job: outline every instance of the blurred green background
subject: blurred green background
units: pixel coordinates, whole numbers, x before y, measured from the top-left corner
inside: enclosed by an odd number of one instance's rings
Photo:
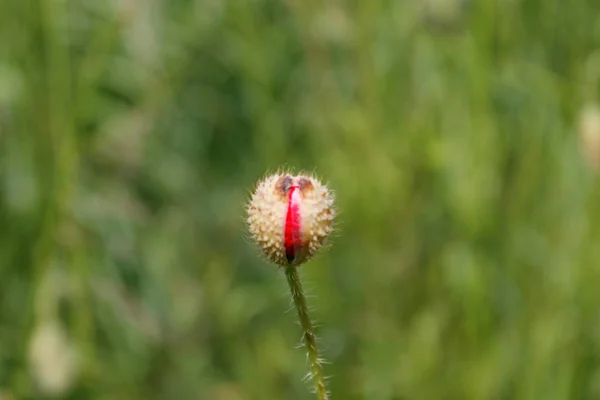
[[[600,159],[600,118],[596,104],[600,86],[600,2],[593,0],[398,1],[232,0],[1,0],[0,5],[0,399],[20,399],[312,399],[304,350],[298,347],[300,334],[281,271],[261,259],[246,230],[244,204],[258,179],[282,166],[318,173],[336,193],[339,216],[331,248],[302,268],[320,338],[333,399],[600,399],[600,192],[596,170]]]

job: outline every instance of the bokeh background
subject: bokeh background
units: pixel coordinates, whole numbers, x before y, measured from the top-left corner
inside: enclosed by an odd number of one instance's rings
[[[318,330],[333,399],[417,400],[426,399],[600,399],[600,114],[597,103],[600,86],[600,2],[593,0],[388,1],[237,0],[3,0],[0,4],[0,399],[200,399],[205,400],[312,399],[299,331],[281,271],[264,261],[248,237],[243,206],[258,179],[281,167],[318,173],[336,193],[339,216],[330,249],[302,268]]]

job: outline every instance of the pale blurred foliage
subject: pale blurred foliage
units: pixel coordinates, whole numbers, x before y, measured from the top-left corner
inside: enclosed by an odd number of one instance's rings
[[[583,154],[590,165],[590,167],[597,171],[600,170],[600,107],[596,104],[588,104],[583,108],[579,117],[579,126],[580,142]]]
[[[29,353],[29,358],[34,378],[40,389],[43,394],[51,396],[57,396],[65,394],[74,382],[77,372],[77,355],[64,330],[57,321],[48,320],[39,323],[32,335]]]

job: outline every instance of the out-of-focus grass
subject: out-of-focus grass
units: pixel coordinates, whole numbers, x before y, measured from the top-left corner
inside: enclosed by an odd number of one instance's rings
[[[336,192],[341,219],[332,249],[301,269],[310,286],[334,399],[594,399],[600,397],[600,201],[597,178],[581,156],[576,132],[578,111],[597,100],[600,74],[600,2],[588,0],[565,3],[539,0],[390,2],[240,1],[117,1],[3,0],[0,13],[0,398],[134,399],[310,399],[309,386],[301,381],[306,369],[304,352],[294,347],[300,340],[280,273],[262,261],[246,237],[242,204],[257,179],[282,165],[318,172]]]

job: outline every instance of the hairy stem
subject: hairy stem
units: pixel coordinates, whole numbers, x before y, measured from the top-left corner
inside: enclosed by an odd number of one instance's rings
[[[298,316],[303,332],[302,339],[307,351],[308,358],[310,365],[310,375],[313,381],[318,400],[327,400],[328,398],[322,365],[322,361],[319,356],[316,338],[312,322],[310,318],[305,295],[302,286],[298,272],[296,267],[286,267],[285,272],[286,276],[294,303],[297,310]]]

